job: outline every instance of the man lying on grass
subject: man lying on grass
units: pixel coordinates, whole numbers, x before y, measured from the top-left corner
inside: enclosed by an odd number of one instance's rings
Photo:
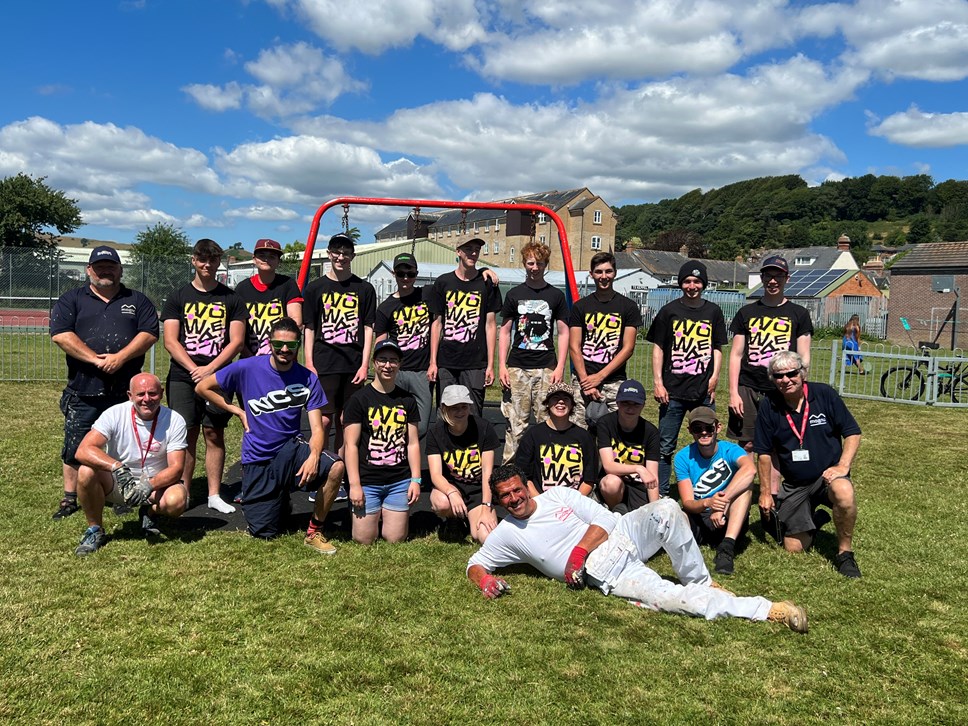
[[[493,530],[479,551],[468,561],[467,576],[489,598],[498,598],[510,589],[504,580],[492,574],[495,569],[521,563],[530,564],[544,574],[579,590],[586,584],[650,610],[714,618],[729,616],[783,623],[796,632],[807,633],[807,617],[804,609],[790,602],[773,603],[761,597],[737,597],[714,583],[705,565],[684,513],[674,501],[664,498],[621,516],[567,487],[555,487],[532,497],[521,470],[512,464],[495,468],[490,481],[495,500],[511,514]],[[661,548],[667,552],[681,585],[666,581],[644,563]]]

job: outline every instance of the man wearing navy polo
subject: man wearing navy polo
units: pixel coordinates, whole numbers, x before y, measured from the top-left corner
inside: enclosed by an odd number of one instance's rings
[[[62,451],[64,494],[53,517],[57,521],[78,511],[77,492],[78,461],[75,456],[79,444],[101,414],[113,405],[127,401],[128,381],[143,368],[145,354],[159,338],[159,323],[156,309],[147,296],[123,286],[121,261],[117,251],[103,244],[92,251],[86,271],[90,281],[88,285],[70,290],[59,298],[53,308],[50,320],[50,334],[53,342],[65,352],[68,371],[67,385],[61,398],[60,407],[65,417],[65,433]]]

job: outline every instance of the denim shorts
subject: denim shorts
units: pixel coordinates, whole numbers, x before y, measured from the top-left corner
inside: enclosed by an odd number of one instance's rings
[[[398,482],[384,485],[363,485],[365,510],[367,516],[378,512],[382,509],[397,512],[405,512],[409,510],[409,506],[407,494],[411,481],[409,477]]]

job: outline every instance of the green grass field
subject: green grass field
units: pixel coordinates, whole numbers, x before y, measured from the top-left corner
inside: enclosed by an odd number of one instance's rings
[[[0,522],[3,586],[0,602],[0,720],[11,723],[252,723],[386,724],[843,723],[968,723],[968,601],[968,507],[965,495],[964,412],[850,401],[866,433],[854,471],[860,509],[855,548],[865,578],[848,582],[828,562],[835,547],[829,528],[809,555],[791,557],[754,535],[725,584],[738,593],[796,600],[808,609],[811,631],[804,637],[775,625],[734,620],[710,622],[647,612],[591,591],[575,592],[525,572],[510,573],[511,595],[489,603],[463,577],[471,545],[443,544],[434,534],[395,546],[380,544],[368,549],[341,540],[336,557],[315,556],[295,534],[267,544],[238,533],[189,533],[151,546],[137,536],[132,518],[105,517],[111,546],[82,561],[72,554],[84,527],[80,514],[59,523],[49,518],[59,494],[61,419],[56,407],[61,385],[2,383],[0,387]],[[651,563],[664,575],[672,573],[662,554]]]

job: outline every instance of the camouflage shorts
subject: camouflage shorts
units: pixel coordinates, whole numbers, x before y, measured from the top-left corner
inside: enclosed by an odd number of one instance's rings
[[[544,414],[542,401],[550,384],[553,371],[545,368],[533,369],[508,368],[511,388],[503,390],[501,410],[508,423],[503,459],[504,463],[512,461],[519,442],[529,424],[531,415],[538,421],[543,420]]]

